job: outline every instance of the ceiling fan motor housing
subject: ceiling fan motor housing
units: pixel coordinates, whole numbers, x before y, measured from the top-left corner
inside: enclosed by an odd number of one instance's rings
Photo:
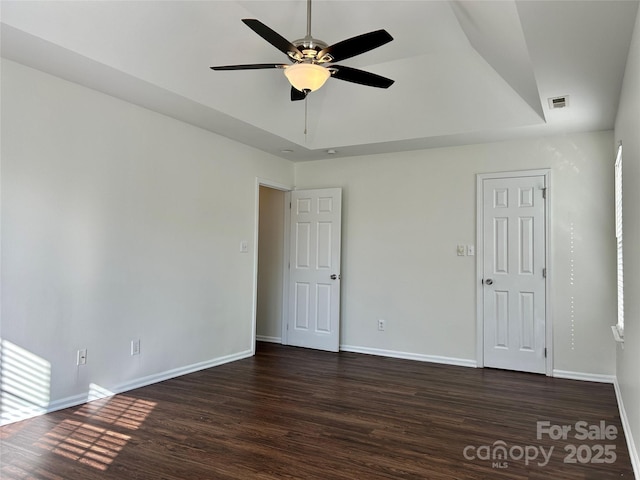
[[[320,40],[315,39],[311,37],[306,37],[303,39],[299,39],[292,42],[303,55],[303,59],[309,59],[317,63],[327,63],[332,61],[333,59],[328,53],[321,58],[317,58],[317,54],[328,47],[328,44]],[[298,61],[302,60],[294,53],[290,53],[290,56]]]

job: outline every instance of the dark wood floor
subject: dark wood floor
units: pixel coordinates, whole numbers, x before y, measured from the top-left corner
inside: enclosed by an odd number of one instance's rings
[[[633,474],[612,386],[497,370],[456,367],[348,353],[335,354],[260,343],[255,357],[177,378],[95,402],[2,427],[1,479],[89,480],[94,479],[164,479],[168,480],[227,479],[512,479],[633,479]],[[576,440],[575,423],[582,421],[590,426],[601,425],[617,429],[616,439]],[[552,440],[547,435],[537,438],[538,421],[572,426],[566,440]],[[503,441],[508,455],[503,461],[483,459]],[[547,465],[539,449],[553,450]],[[528,461],[521,453],[539,456]],[[576,456],[572,457],[569,445],[575,445]],[[574,458],[578,463],[564,463]]]

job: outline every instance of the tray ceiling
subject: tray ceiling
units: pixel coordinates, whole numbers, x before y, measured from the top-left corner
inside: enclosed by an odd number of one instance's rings
[[[284,158],[296,161],[325,158],[327,149],[336,149],[339,155],[355,155],[462,144],[530,136],[613,128],[625,63],[638,5],[638,1],[366,1],[314,0],[312,35],[328,44],[384,27],[394,38],[394,42],[340,63],[395,79],[388,91],[330,79],[324,87],[308,96],[307,134],[305,135],[305,103],[289,101],[289,85],[281,70],[214,72],[208,66],[241,63],[286,62],[286,57],[240,22],[242,18],[257,18],[291,41],[303,37],[306,31],[306,1],[222,1],[2,2],[2,56],[207,129]],[[569,108],[550,110],[547,98],[570,95]]]

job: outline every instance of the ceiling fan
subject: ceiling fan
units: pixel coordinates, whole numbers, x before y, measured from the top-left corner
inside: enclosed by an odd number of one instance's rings
[[[264,39],[289,57],[291,64],[277,64],[271,63],[217,66],[209,67],[215,71],[265,69],[283,69],[285,75],[291,84],[291,101],[304,100],[309,93],[318,89],[331,77],[348,82],[379,88],[387,88],[393,84],[394,80],[362,70],[335,64],[341,61],[377,48],[393,40],[392,36],[383,29],[374,31],[350,38],[329,46],[323,41],[313,38],[311,34],[311,0],[307,0],[307,32],[304,38],[291,42],[258,20],[254,19],[242,19],[245,24]]]

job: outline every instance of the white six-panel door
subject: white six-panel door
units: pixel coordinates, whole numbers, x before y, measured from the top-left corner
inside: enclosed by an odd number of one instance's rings
[[[331,189],[297,190],[291,193],[289,305],[287,332],[287,343],[291,345],[331,351],[339,351],[340,277],[341,210],[341,188]]]
[[[545,244],[545,202],[544,198],[545,176],[533,176],[483,179],[483,211],[482,226],[483,230],[482,277],[484,330],[484,366],[538,373],[546,373],[545,346],[546,329]]]

